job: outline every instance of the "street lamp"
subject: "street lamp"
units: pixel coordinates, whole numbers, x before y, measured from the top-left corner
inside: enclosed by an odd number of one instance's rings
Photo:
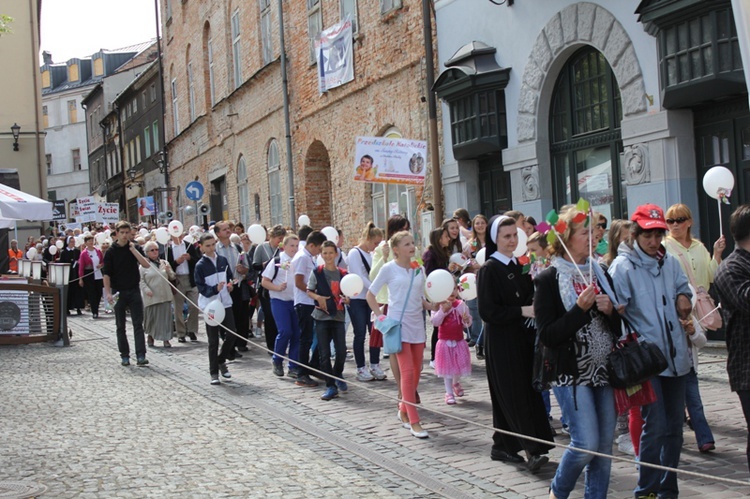
[[[162,175],[165,171],[166,165],[165,155],[164,151],[160,151],[156,154],[158,154],[158,159],[154,160],[158,167],[159,171]]]
[[[131,180],[134,180],[136,176],[136,171],[135,167],[132,167],[128,169],[127,172],[128,175]]]
[[[11,131],[14,141],[13,146],[13,150],[15,151],[19,151],[19,145],[18,140],[20,135],[20,131],[21,127],[16,123],[13,124],[15,125],[11,126]]]
[[[27,260],[23,259],[18,261],[18,275],[22,277],[28,277],[26,270],[27,264],[29,263]]]
[[[56,343],[56,346],[70,346],[70,340],[67,325],[67,289],[69,284],[70,270],[70,263],[50,263],[48,270],[50,284],[54,284],[60,294],[60,330],[59,334],[60,338]]]
[[[31,263],[31,275],[33,280],[37,281],[41,281],[42,268],[43,262],[40,260],[32,260]]]

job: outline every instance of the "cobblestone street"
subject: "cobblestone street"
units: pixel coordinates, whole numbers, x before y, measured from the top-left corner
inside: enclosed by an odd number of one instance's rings
[[[365,383],[366,390],[353,379],[354,363],[347,362],[345,372],[350,391],[327,403],[319,398],[323,390],[296,387],[291,379],[272,376],[269,356],[257,347],[229,365],[233,378],[219,387],[209,385],[205,335],[199,334],[200,343],[175,344],[172,349],[150,348],[148,368],[120,367],[112,316],[94,321],[87,314],[69,321],[74,334],[71,348],[56,348],[47,344],[0,348],[3,381],[0,391],[0,414],[4,440],[0,450],[0,492],[3,482],[35,482],[47,487],[43,497],[495,497],[544,497],[562,449],[553,449],[550,464],[538,474],[489,460],[491,437],[489,430],[428,411],[428,407],[485,425],[491,425],[491,412],[483,363],[474,359],[474,375],[464,383],[467,395],[451,408],[443,403],[443,384],[426,365],[421,379],[422,419],[431,437],[425,441],[413,438],[395,420],[394,381]],[[712,350],[702,353],[700,377],[707,417],[716,437],[717,451],[708,455],[698,454],[693,433],[686,428],[681,469],[742,480],[749,479],[744,452],[746,434],[737,397],[728,390],[722,351]],[[745,488],[681,476],[681,497],[748,497],[750,486]],[[633,464],[614,462],[610,497],[631,497],[637,474]],[[573,497],[582,497],[581,479]],[[561,436],[555,441],[566,445],[567,437]]]

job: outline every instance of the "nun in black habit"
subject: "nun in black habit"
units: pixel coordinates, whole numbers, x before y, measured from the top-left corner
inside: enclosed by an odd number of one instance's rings
[[[519,243],[515,222],[512,218],[500,215],[491,218],[489,236],[486,245],[487,258],[477,275],[479,313],[485,324],[484,336],[488,379],[492,405],[494,427],[552,442],[552,436],[541,394],[531,387],[535,331],[533,327],[533,305],[534,290],[531,275],[524,274],[513,253]],[[547,454],[551,446],[494,432],[491,459],[520,464],[525,459],[517,454],[521,449],[526,453],[528,470],[535,472],[548,461]]]

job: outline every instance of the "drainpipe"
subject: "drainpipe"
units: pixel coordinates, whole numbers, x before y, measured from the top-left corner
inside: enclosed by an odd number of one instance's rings
[[[292,154],[291,128],[290,121],[290,108],[288,87],[287,66],[287,61],[285,47],[283,12],[282,0],[278,0],[279,30],[282,80],[285,129],[285,135],[287,158],[289,193],[290,227],[296,227],[294,184],[294,174]]]
[[[439,223],[444,217],[442,195],[442,178],[438,145],[437,109],[436,96],[432,89],[434,82],[434,58],[432,42],[432,28],[430,4],[429,0],[422,0],[424,25],[425,67],[425,81],[428,105],[429,149],[430,162],[432,167],[433,204],[436,217],[435,224]]]

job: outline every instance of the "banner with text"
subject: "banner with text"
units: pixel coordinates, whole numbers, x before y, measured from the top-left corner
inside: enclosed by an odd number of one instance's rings
[[[67,220],[67,210],[66,206],[67,204],[65,200],[54,200],[53,203],[53,221],[63,221]]]
[[[78,217],[76,215],[76,222],[80,223],[96,221],[98,212],[98,204],[93,196],[88,196],[77,198]]]
[[[351,22],[348,15],[343,21],[321,32],[315,43],[319,80],[320,94],[354,80],[354,76],[352,42],[353,38]]]
[[[380,183],[422,185],[424,181],[427,162],[427,142],[400,138],[370,137],[357,137],[355,149],[355,163],[353,167],[353,177],[355,181]]]
[[[119,203],[115,202],[109,202],[105,203],[100,203],[99,205],[97,221],[112,227],[119,221]]]

